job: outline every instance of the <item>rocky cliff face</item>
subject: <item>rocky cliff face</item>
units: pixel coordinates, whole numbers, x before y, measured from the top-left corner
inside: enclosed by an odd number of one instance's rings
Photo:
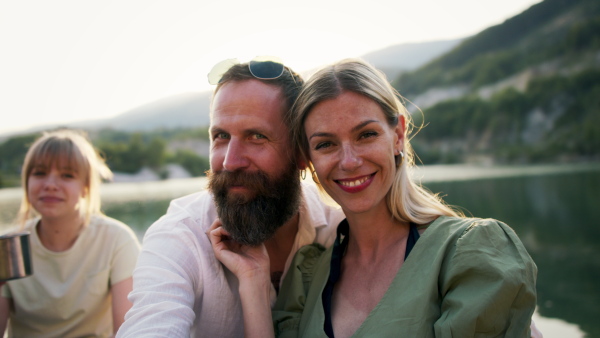
[[[407,97],[407,107],[418,124],[426,125],[414,140],[415,146],[424,160],[439,163],[470,161],[503,162],[529,162],[573,160],[600,160],[600,102],[597,98],[600,94],[600,2],[589,0],[546,0],[500,25],[492,27],[465,41],[452,50],[417,70],[403,73],[393,83],[400,93]]]

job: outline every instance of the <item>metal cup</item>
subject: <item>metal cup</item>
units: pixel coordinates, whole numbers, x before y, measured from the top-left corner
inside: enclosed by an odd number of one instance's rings
[[[29,276],[33,273],[32,268],[31,259],[30,236],[29,232],[23,232],[19,233],[14,233],[0,236],[0,281],[7,281],[21,278]]]

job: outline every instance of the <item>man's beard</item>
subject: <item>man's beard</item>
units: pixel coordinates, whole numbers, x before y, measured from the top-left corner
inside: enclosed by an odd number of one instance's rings
[[[277,230],[298,212],[301,196],[301,189],[298,169],[293,164],[282,175],[276,178],[271,178],[262,171],[255,172],[235,171],[208,172],[208,187],[214,197],[218,215],[222,223],[223,228],[231,235],[232,239],[242,244],[256,246],[271,238]],[[252,195],[242,194],[229,194],[229,188],[233,186],[243,186]]]

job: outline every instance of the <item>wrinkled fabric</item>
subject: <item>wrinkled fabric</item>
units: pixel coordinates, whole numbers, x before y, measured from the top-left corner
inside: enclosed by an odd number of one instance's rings
[[[61,252],[54,252],[45,248],[41,242],[36,230],[39,218],[30,220],[27,224],[25,230],[30,232],[33,272],[32,276],[8,282],[2,289],[2,296],[12,298],[15,307],[10,314],[8,330],[10,337],[109,337],[113,335],[111,285],[118,283],[132,276],[140,248],[136,235],[128,226],[117,220],[101,215],[91,216],[90,222],[82,231],[71,248]]]
[[[134,305],[126,315],[126,322],[120,327],[117,337],[243,337],[243,316],[238,291],[238,279],[217,260],[206,232],[217,217],[216,209],[211,194],[205,190],[172,201],[167,213],[152,225],[147,231],[143,241],[142,251],[133,275],[134,285],[129,298]],[[300,247],[315,242],[327,246],[331,245],[335,237],[335,228],[344,216],[340,209],[328,206],[322,202],[314,185],[303,184],[302,201],[300,206],[298,232],[285,267],[290,266],[293,255]],[[275,289],[272,287],[272,301],[275,302]]]
[[[529,337],[530,321],[536,305],[536,292],[535,287],[537,268],[521,242],[513,230],[502,222],[490,219],[440,217],[427,227],[381,300],[354,334],[359,337]],[[328,277],[332,249],[311,245],[298,252],[284,281],[273,314],[276,335],[280,337],[326,337],[324,330],[324,313],[321,298]]]

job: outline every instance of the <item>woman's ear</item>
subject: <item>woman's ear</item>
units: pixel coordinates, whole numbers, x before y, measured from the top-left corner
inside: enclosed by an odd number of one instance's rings
[[[297,168],[300,170],[305,170],[307,167],[307,163],[303,156],[299,155],[298,155],[296,160]]]
[[[400,152],[403,151],[404,143],[404,139],[406,131],[406,121],[404,115],[399,115],[398,119],[398,123],[394,129],[395,134],[396,132],[396,138],[394,146],[394,149]]]

